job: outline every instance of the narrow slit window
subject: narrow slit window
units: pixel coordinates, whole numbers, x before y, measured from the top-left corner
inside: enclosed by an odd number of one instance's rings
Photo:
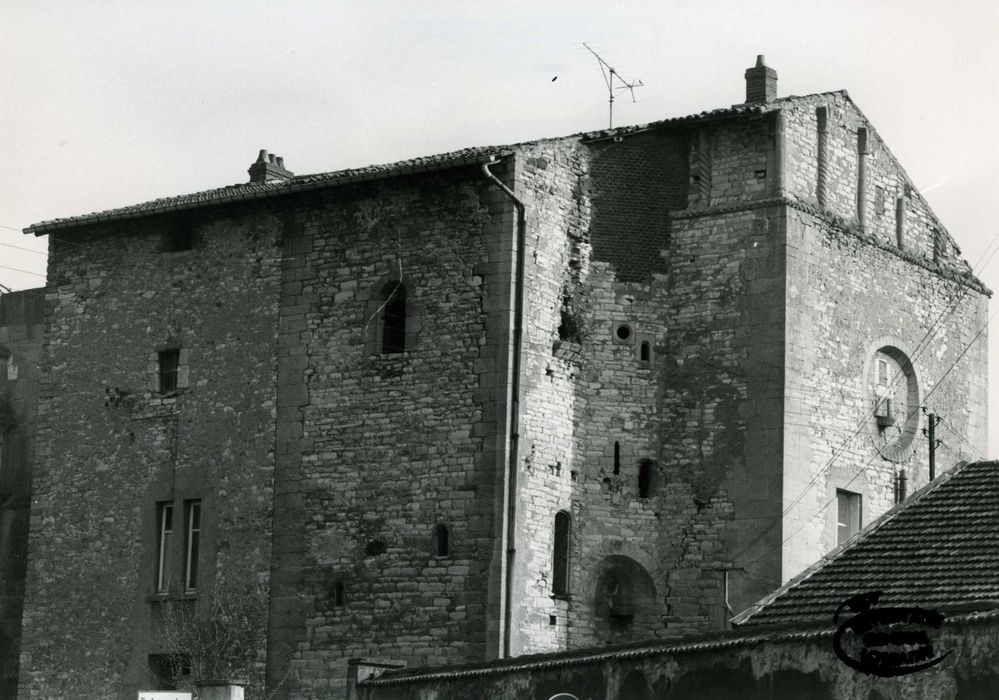
[[[643,341],[640,346],[640,361],[643,363],[649,363],[651,358],[650,343],[647,341]]]
[[[170,573],[171,549],[173,529],[173,504],[168,502],[157,504],[157,552],[156,575],[156,592],[162,593],[167,591],[170,583]]]
[[[448,526],[442,523],[438,523],[435,528],[434,533],[434,548],[436,557],[446,557],[450,556],[450,536]]]
[[[567,596],[569,592],[569,550],[571,519],[569,513],[560,510],[555,516],[554,523],[553,554],[553,575],[552,582],[553,594],[557,596]]]
[[[201,504],[200,500],[185,501],[186,521],[185,562],[185,591],[190,592],[197,591],[198,585],[201,527]]]
[[[382,354],[388,354],[404,353],[406,348],[406,288],[400,283],[395,282],[387,284],[383,291],[384,302],[383,315]]]
[[[341,581],[337,581],[333,584],[332,597],[332,603],[334,608],[341,608],[345,607],[346,601],[346,597],[345,584]]]
[[[159,392],[164,393],[174,391],[178,388],[178,379],[180,363],[180,353],[179,349],[169,349],[158,352],[159,370]]]
[[[613,474],[620,474],[620,443],[617,441],[615,441],[614,446],[614,453]]]

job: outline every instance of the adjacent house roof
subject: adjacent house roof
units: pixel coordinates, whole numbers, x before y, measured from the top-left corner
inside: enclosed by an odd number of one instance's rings
[[[809,569],[733,619],[735,625],[765,625],[831,622],[834,613],[844,600],[859,593],[882,591],[880,606],[919,607],[944,611],[963,611],[999,607],[999,461],[967,463],[946,473],[861,531],[850,541],[829,553]]]

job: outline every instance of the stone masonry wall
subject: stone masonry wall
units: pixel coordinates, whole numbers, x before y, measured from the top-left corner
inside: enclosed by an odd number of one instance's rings
[[[271,686],[281,697],[316,698],[344,692],[349,657],[398,659],[411,664],[450,663],[485,657],[490,568],[497,553],[495,515],[497,473],[505,472],[506,462],[496,458],[497,400],[505,382],[496,379],[498,347],[509,347],[501,328],[486,328],[486,313],[509,303],[512,207],[476,168],[340,188],[305,198],[288,214],[281,322],[276,529],[281,542],[274,552],[275,597],[271,607],[269,672]],[[383,302],[402,284],[406,301],[406,351],[384,354],[380,344]],[[433,533],[439,523],[448,527],[450,552],[437,555]]]
[[[901,468],[907,471],[909,494],[928,480],[928,444],[920,431],[927,426],[921,408],[936,412],[945,420],[936,433],[945,442],[937,451],[938,474],[960,459],[980,458],[985,448],[986,394],[986,290],[968,274],[967,264],[885,145],[844,93],[832,93],[798,101],[785,108],[790,194],[802,204],[789,210],[787,284],[787,386],[785,457],[784,580],[836,545],[837,489],[858,493],[862,496],[862,523],[870,522],[894,504],[894,478]],[[872,376],[876,350],[895,347],[912,361],[918,393],[898,416],[897,425],[880,430],[876,423]],[[828,162],[826,207],[817,206],[817,106],[828,109],[826,146]],[[857,129],[868,128],[864,227],[859,226],[857,216],[858,158]],[[896,234],[895,203],[900,197],[904,204],[901,246]]]
[[[253,619],[267,617],[254,657],[275,698],[320,698],[345,692],[349,658],[424,666],[474,661],[501,655],[508,549],[513,550],[510,652],[515,655],[712,630],[829,549],[836,537],[835,489],[861,489],[865,522],[889,505],[894,468],[905,462],[913,489],[926,481],[922,450],[898,447],[874,419],[871,380],[879,347],[911,356],[918,388],[970,450],[985,447],[984,288],[966,276],[966,266],[918,195],[907,198],[901,247],[886,203],[908,182],[872,129],[868,132],[866,229],[856,226],[857,130],[866,123],[842,94],[785,103],[785,113],[718,119],[587,142],[572,138],[523,144],[491,168],[525,202],[527,215],[522,384],[513,514],[503,496],[509,485],[515,208],[477,166],[393,177],[175,218],[148,218],[52,236],[38,452],[21,678],[21,697],[60,696],[80,688],[95,696],[126,697],[150,682],[148,654],[162,653],[170,616],[242,585]],[[204,503],[203,570],[210,572],[194,603],[176,594],[154,595],[156,504],[193,498]],[[553,591],[554,521],[560,510],[570,515],[568,594]],[[185,386],[165,396],[156,391],[157,351],[179,348]],[[824,209],[819,206],[815,104],[830,104]],[[384,312],[405,293],[406,324],[400,352],[383,352]],[[178,225],[193,226],[195,250],[165,253],[162,243]],[[931,350],[920,351],[920,337],[933,326]],[[446,553],[436,549],[441,526],[449,533]],[[512,513],[516,539],[506,543],[507,519]]]
[[[737,697],[755,700],[796,700],[803,698],[822,700],[945,700],[989,697],[999,680],[993,659],[999,650],[999,635],[993,615],[989,621],[948,622],[932,638],[937,654],[952,652],[941,664],[921,672],[889,678],[861,673],[841,662],[833,653],[832,631],[798,630],[740,641],[732,635],[694,640],[674,648],[649,646],[619,650],[602,648],[580,653],[545,656],[520,662],[519,667],[497,663],[464,669],[432,669],[428,674],[413,673],[412,678],[386,676],[372,684],[361,684],[359,696],[365,700],[457,700],[465,698],[511,697],[544,700],[565,692],[583,700],[704,700],[722,697]]]
[[[563,311],[577,319],[583,315],[584,295],[581,282],[588,272],[589,244],[585,234],[590,202],[585,188],[586,158],[579,145],[569,140],[531,144],[518,152],[517,193],[527,207],[527,242],[520,440],[517,501],[517,530],[513,622],[514,636],[511,650],[514,655],[561,648],[566,645],[569,601],[552,598],[554,518],[560,510],[572,515],[571,539],[575,542],[578,520],[572,489],[581,476],[578,449],[579,414],[575,366],[552,355]]]
[[[775,538],[765,527],[780,511],[781,449],[782,363],[784,324],[782,301],[784,293],[783,207],[765,206],[728,212],[701,210],[677,221],[673,236],[668,335],[658,369],[663,383],[661,447],[667,469],[666,484],[684,485],[691,520],[680,532],[702,534],[704,552],[673,574],[684,586],[674,616],[690,615],[699,595],[711,591],[716,606],[724,607],[725,568],[730,570],[729,603],[735,611],[763,595],[778,583],[779,563],[776,552],[752,562],[738,563],[731,561],[755,538],[773,544]],[[699,615],[710,615],[701,602]]]
[[[182,221],[146,218],[51,236],[46,305],[47,334],[40,406],[19,698],[86,696],[134,699],[137,690],[162,687],[150,671],[148,655],[172,651],[169,641],[194,624],[195,612],[214,607],[256,626],[266,618],[274,428],[274,391],[280,250],[276,246],[274,217],[270,212],[229,210]],[[189,498],[202,500],[201,556],[197,595],[182,593],[182,509]],[[157,503],[174,503],[174,544],[169,553],[169,592],[156,594]],[[158,392],[157,350],[181,348],[178,391]],[[194,249],[166,253],[164,245],[179,225],[192,227]],[[263,640],[255,631],[243,649],[250,658],[263,659]],[[204,657],[188,647],[197,673]]]
[[[899,250],[919,263],[949,272],[963,273],[969,269],[943,224],[936,218],[899,163],[871,124],[842,91],[799,98],[784,106],[786,149],[786,183],[789,196],[817,207],[819,157],[817,108],[825,108],[827,112],[826,141],[826,192],[824,212],[846,225],[858,226],[859,153],[858,130],[867,129],[867,149],[863,198],[865,213],[864,233],[878,244]],[[896,216],[899,200],[902,207],[902,241],[900,247],[897,235]]]
[[[39,363],[44,333],[44,289],[32,289],[0,295],[0,697],[16,697],[27,555],[32,470],[39,384]]]
[[[813,214],[792,209],[788,229],[788,335],[785,463],[791,466],[785,474],[785,551],[783,575],[787,580],[837,544],[837,488],[862,496],[862,525],[870,522],[894,505],[894,477],[904,467],[910,494],[928,482],[928,443],[921,430],[927,426],[923,406],[945,419],[938,427],[937,475],[961,460],[981,458],[985,450],[986,384],[986,294],[941,276],[875,246]],[[875,352],[884,347],[897,348],[911,360],[919,397],[896,409],[897,424],[880,431],[876,423],[872,373]]]
[[[782,215],[768,209],[726,214],[720,209],[686,213],[688,158],[685,133],[631,136],[635,141],[598,143],[585,155],[543,144],[525,153],[523,196],[528,204],[533,264],[529,273],[529,319],[520,494],[522,543],[530,544],[526,554],[518,550],[522,591],[521,651],[528,652],[677,634],[722,626],[726,617],[724,589],[730,547],[756,523],[780,511],[780,363],[773,365],[782,345]],[[770,180],[755,173],[769,161],[767,122],[712,127],[712,178],[721,201],[762,197]],[[552,596],[553,519],[560,509],[572,514],[569,597]],[[617,244],[619,210],[600,205],[618,191],[646,191],[630,205],[645,226],[620,232],[636,245]],[[661,158],[657,191],[631,162],[637,158]],[[779,557],[774,556],[765,577],[752,572],[760,596],[779,580]],[[575,337],[560,338],[560,307],[583,329]],[[642,460],[652,462],[648,494],[639,493],[638,471]],[[614,596],[635,608],[631,620],[609,614]],[[637,269],[662,270],[637,281],[621,281],[619,269],[630,279]],[[755,600],[733,579],[735,599]]]

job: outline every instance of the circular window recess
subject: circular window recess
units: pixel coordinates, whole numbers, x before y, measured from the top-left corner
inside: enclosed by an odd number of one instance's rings
[[[920,402],[918,382],[912,363],[902,351],[892,346],[885,346],[878,349],[871,360],[866,380],[870,409],[870,433],[883,456],[888,459],[901,458],[917,436],[920,420]]]
[[[621,323],[616,325],[614,333],[616,340],[624,342],[629,341],[632,336],[632,329],[630,325],[625,323]]]

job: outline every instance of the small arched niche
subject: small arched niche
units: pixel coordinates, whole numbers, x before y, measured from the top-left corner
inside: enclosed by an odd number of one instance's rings
[[[652,627],[658,618],[656,587],[650,575],[640,563],[625,555],[610,555],[601,560],[596,568],[593,604],[598,635],[608,641],[621,641],[650,635]]]

